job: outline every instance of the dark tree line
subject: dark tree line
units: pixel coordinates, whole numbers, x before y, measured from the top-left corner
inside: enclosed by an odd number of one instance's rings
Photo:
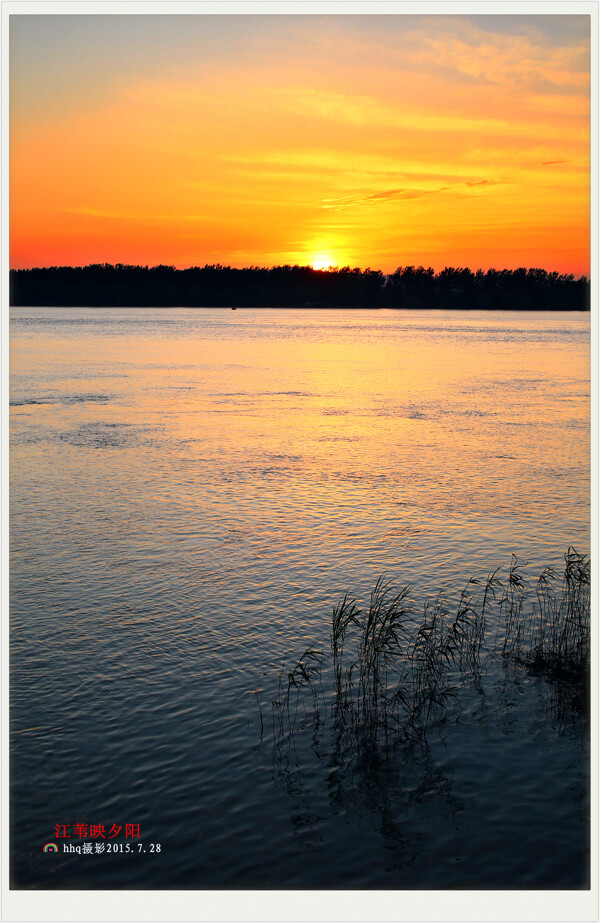
[[[347,267],[326,271],[318,271],[306,266],[253,267],[238,269],[217,264],[178,270],[171,266],[146,266],[97,264],[84,267],[54,267],[10,271],[10,306],[113,306],[272,307],[397,308],[555,310],[590,310],[590,284],[587,278],[536,269],[472,271],[465,268],[446,268],[437,274],[429,267],[399,267],[393,274],[385,275],[380,271]]]

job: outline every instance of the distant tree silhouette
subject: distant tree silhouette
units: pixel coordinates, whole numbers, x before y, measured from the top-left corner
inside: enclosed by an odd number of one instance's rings
[[[215,264],[179,270],[170,265],[146,266],[104,263],[78,267],[50,267],[10,271],[10,306],[70,306],[127,307],[131,306],[234,307],[294,307],[444,309],[590,310],[590,284],[586,277],[577,278],[537,268],[487,271],[447,267],[437,274],[430,268],[406,266],[386,276],[379,270],[344,267],[322,272],[307,266],[250,267],[241,269]]]

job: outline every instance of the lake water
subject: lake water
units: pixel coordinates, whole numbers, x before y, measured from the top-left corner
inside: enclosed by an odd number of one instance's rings
[[[274,755],[270,730],[270,688],[283,660],[328,637],[332,606],[346,590],[364,599],[381,573],[413,586],[417,601],[446,584],[451,595],[518,553],[532,576],[560,563],[568,546],[589,552],[590,315],[573,313],[87,309],[11,309],[11,782],[12,886],[18,888],[583,888],[589,881],[588,743],[583,720],[558,718],[548,706],[547,683],[523,673],[496,676],[497,696],[473,696],[461,714],[424,746],[398,751],[384,772],[336,763],[324,740]],[[74,835],[74,824],[123,827],[112,843],[133,846],[130,852],[64,853],[64,843],[110,842]],[[139,825],[139,838],[123,838],[126,824]],[[59,856],[41,852],[48,841],[58,842]],[[262,741],[258,697],[266,719]]]

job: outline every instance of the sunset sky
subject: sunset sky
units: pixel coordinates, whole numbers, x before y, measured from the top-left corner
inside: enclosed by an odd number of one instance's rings
[[[226,16],[10,15],[10,228],[12,268],[106,262],[186,266],[217,262],[236,266],[294,264],[370,266],[388,272],[402,265],[497,267],[532,266],[589,275],[589,16],[301,16],[271,15]]]

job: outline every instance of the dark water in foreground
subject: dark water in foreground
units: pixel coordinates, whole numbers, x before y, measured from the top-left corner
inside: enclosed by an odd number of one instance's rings
[[[283,752],[273,753],[267,698],[285,652],[297,658],[310,643],[327,640],[331,607],[346,589],[364,598],[381,572],[413,586],[416,600],[446,584],[451,594],[519,553],[536,577],[545,565],[559,566],[566,547],[589,548],[589,315],[389,312],[15,309],[11,313],[11,771],[12,885],[18,888],[580,888],[588,886],[588,743],[581,717],[555,714],[545,680],[494,666],[483,695],[467,690],[460,713],[430,737],[426,747],[398,750],[388,764],[346,765],[325,736],[302,733]],[[92,843],[92,852],[64,854],[63,844]],[[255,689],[266,714],[262,743]],[[107,839],[91,838],[91,825],[104,825]],[[140,838],[124,837],[126,824],[139,825]],[[119,852],[96,851],[95,843],[119,844]],[[41,852],[49,840],[58,843],[59,855]],[[55,825],[68,825],[69,839],[57,836]],[[84,836],[74,836],[74,824],[89,825]]]

